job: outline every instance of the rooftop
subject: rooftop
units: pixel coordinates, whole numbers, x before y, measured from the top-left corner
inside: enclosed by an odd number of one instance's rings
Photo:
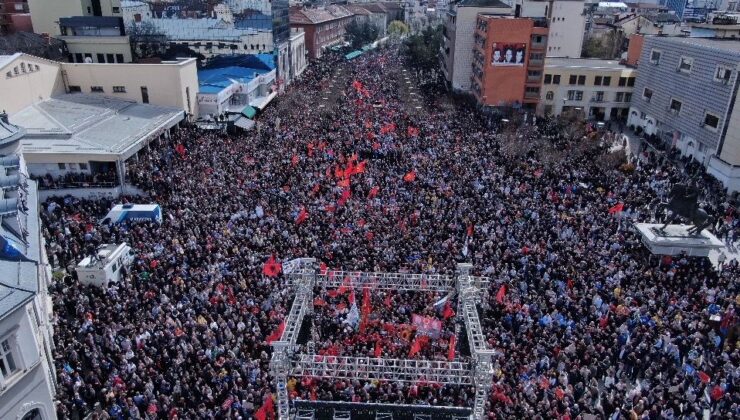
[[[209,69],[198,71],[199,89],[199,93],[217,93],[230,86],[235,82],[245,84],[263,74],[268,73],[272,70],[248,68],[244,67],[233,66],[229,67]]]
[[[10,117],[10,122],[26,129],[26,135],[20,141],[20,151],[27,154],[94,154],[109,157],[109,160],[126,159],[135,153],[162,129],[170,127],[183,119],[183,111],[179,109],[138,103],[102,95],[76,93],[63,95],[39,102],[23,109]]]
[[[42,262],[39,238],[39,228],[37,191],[35,182],[27,179],[23,159],[16,155],[0,157],[0,182],[3,198],[0,202],[0,243],[0,273],[0,318],[3,318],[34,297],[39,289],[37,264]]]
[[[699,46],[705,48],[709,48],[717,51],[721,51],[736,54],[740,54],[740,40],[728,38],[703,38],[681,37],[650,36],[645,38],[647,40],[653,38],[662,42],[688,45],[689,46]]]
[[[555,57],[547,57],[545,60],[545,68],[576,68],[599,69],[619,70],[630,69],[616,60],[591,59],[589,58],[577,58]]]
[[[294,8],[290,9],[290,23],[309,24],[316,24],[349,17],[354,14],[342,6],[331,5],[324,8],[313,8],[309,9],[305,8],[301,9]]]
[[[511,8],[509,5],[500,0],[462,0],[458,3],[458,7],[482,7],[503,8]]]
[[[238,23],[234,25],[225,22],[219,19],[151,19],[145,20],[153,25],[156,31],[165,35],[172,40],[179,41],[222,41],[239,42],[242,36],[256,35],[259,32],[271,32],[270,19],[253,19],[248,22],[252,25],[248,27],[243,24]]]

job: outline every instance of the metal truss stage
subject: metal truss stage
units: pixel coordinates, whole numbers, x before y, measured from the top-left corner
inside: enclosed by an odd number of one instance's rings
[[[295,401],[294,405],[296,413],[295,420],[340,420],[344,419],[359,420],[470,420],[471,410],[467,408],[453,407],[426,406],[398,404],[355,403],[327,401]]]
[[[484,416],[484,408],[492,387],[494,350],[488,348],[480,324],[477,307],[488,287],[488,279],[470,275],[472,264],[458,264],[455,276],[387,273],[329,271],[321,273],[314,258],[299,258],[282,264],[284,275],[296,298],[285,321],[285,328],[280,340],[272,343],[273,351],[270,368],[277,381],[278,413],[280,420],[299,419],[416,419],[458,419],[481,420]],[[350,287],[385,290],[446,292],[450,295],[457,294],[457,314],[463,318],[472,362],[450,361],[452,362],[317,355],[314,351],[316,338],[315,331],[307,344],[307,353],[301,353],[296,342],[305,316],[313,314],[313,290],[316,286],[326,288]],[[329,402],[290,401],[287,389],[288,377],[303,377],[378,380],[412,383],[422,381],[435,382],[442,385],[473,386],[476,392],[473,409],[407,405],[365,404]]]

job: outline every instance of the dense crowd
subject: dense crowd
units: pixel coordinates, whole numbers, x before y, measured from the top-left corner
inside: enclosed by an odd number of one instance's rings
[[[32,178],[39,183],[39,188],[44,189],[79,188],[106,187],[116,186],[116,179],[115,171],[106,171],[97,173],[81,172],[71,172],[56,176],[49,174],[42,176],[32,176]]]
[[[264,261],[313,256],[329,267],[346,270],[452,274],[458,261],[472,261],[475,274],[491,278],[491,287],[479,310],[490,346],[496,350],[494,383],[487,411],[489,418],[575,418],[589,413],[601,418],[701,418],[706,411],[719,418],[738,417],[740,375],[735,308],[740,302],[737,261],[727,261],[720,274],[705,258],[650,258],[629,223],[659,218],[648,207],[655,197],[665,198],[672,184],[686,180],[686,172],[649,150],[627,163],[616,160],[598,132],[569,139],[558,120],[530,118],[520,126],[488,122],[464,105],[450,106],[430,97],[423,115],[409,114],[399,86],[401,58],[391,50],[366,54],[347,64],[332,56],[314,65],[259,117],[256,129],[239,136],[181,128],[171,139],[153,144],[128,166],[129,175],[150,197],[126,197],[128,201],[154,201],[164,206],[165,222],[100,226],[96,222],[114,203],[104,200],[51,199],[42,215],[50,259],[55,267],[67,269],[100,244],[128,242],[137,254],[122,283],[103,290],[81,286],[71,275],[53,285],[60,418],[79,418],[88,412],[116,418],[258,418],[273,415],[275,381],[269,373],[270,348],[265,340],[280,328],[293,300],[282,276],[265,276]],[[289,385],[293,398],[470,405],[475,393],[464,387],[294,378]],[[408,323],[409,313],[420,313],[446,322],[441,337],[430,340],[423,357],[444,357],[453,328],[438,308],[428,308],[439,296],[398,293],[387,306],[384,295],[373,296],[360,353],[373,354],[386,322]],[[359,325],[347,329],[348,294],[318,297],[326,304],[317,306],[320,334],[316,349],[342,352],[360,336]],[[705,180],[707,211],[719,221],[712,227],[731,242],[740,228],[737,210]],[[351,76],[333,108],[315,107],[317,92],[340,65]],[[380,347],[383,358],[410,351],[407,343],[394,350],[391,339]],[[523,151],[509,144],[536,144],[547,145]],[[363,290],[354,290],[358,307],[364,299]],[[557,159],[544,151],[565,150]]]

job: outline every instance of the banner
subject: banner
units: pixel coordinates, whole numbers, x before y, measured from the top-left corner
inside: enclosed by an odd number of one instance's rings
[[[493,43],[492,58],[492,66],[524,66],[526,59],[526,44],[522,43],[511,43],[507,44],[503,43]]]
[[[412,319],[412,323],[417,329],[417,335],[425,335],[430,336],[434,338],[439,338],[442,328],[442,322],[436,319],[415,314],[413,314]]]

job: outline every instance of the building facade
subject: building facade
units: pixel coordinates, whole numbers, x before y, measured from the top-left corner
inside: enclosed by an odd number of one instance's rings
[[[0,156],[0,170],[5,175],[2,179],[2,195],[0,238],[0,270],[3,274],[3,281],[0,285],[0,418],[45,420],[56,419],[54,396],[56,392],[56,377],[53,358],[53,333],[52,324],[53,310],[48,290],[52,280],[51,269],[46,254],[41,231],[36,183],[29,179],[23,156],[14,154]],[[13,149],[21,137],[17,135],[20,128],[9,124],[6,114],[0,114],[0,148]]]
[[[36,33],[45,34],[52,36],[56,36],[61,34],[59,23],[59,17],[92,16],[107,16],[122,17],[120,0],[56,0],[52,1],[44,0],[28,0],[33,28]]]
[[[710,172],[716,171],[720,180],[728,187],[737,190],[740,182],[740,171],[736,173],[740,160],[736,108],[738,85],[737,71],[740,60],[740,42],[736,40],[722,39],[666,37],[645,37],[637,79],[631,104],[628,123],[649,135],[653,135],[668,145],[677,148],[681,153],[709,167]]]
[[[308,9],[306,8],[294,8],[290,10],[290,22],[292,27],[302,29],[305,33],[305,43],[309,58],[314,59],[320,58],[324,49],[337,44],[343,42],[345,33],[345,28],[354,17],[352,13],[344,7],[335,5],[331,5],[325,7]]]
[[[616,61],[593,59],[569,58],[554,58],[548,57],[545,62],[544,77],[540,100],[540,113],[547,115],[559,115],[564,112],[576,111],[580,116],[599,121],[606,121],[627,118],[637,73],[635,69],[623,65]]]
[[[0,36],[11,34],[17,32],[32,32],[33,30],[28,4],[28,0],[0,0]]]
[[[509,5],[498,0],[463,0],[458,3],[450,6],[443,31],[443,37],[440,54],[441,69],[447,81],[453,91],[462,92],[470,92],[471,84],[473,53],[475,48],[475,36],[477,25],[477,19],[479,14],[499,16],[511,16],[512,10]]]
[[[534,109],[539,101],[548,31],[545,19],[518,18],[497,16],[479,15],[476,26],[474,56],[472,61],[471,90],[478,103],[483,106],[525,108]]]
[[[547,56],[579,58],[583,47],[586,20],[585,5],[584,0],[555,0],[552,4],[549,20],[549,30]]]
[[[133,58],[129,38],[125,33],[122,17],[85,16],[77,16],[73,17],[59,17],[60,34],[59,38],[67,44],[68,50],[68,61],[79,63],[131,63]]]

